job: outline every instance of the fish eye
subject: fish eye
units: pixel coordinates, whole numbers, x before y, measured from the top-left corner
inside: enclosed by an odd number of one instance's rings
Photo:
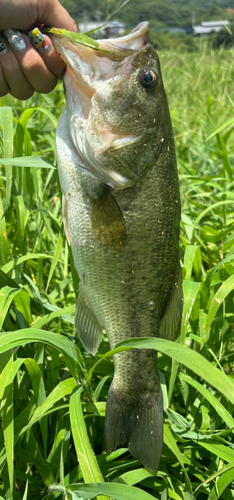
[[[147,68],[140,71],[139,76],[139,80],[141,85],[146,89],[150,89],[154,88],[157,84],[158,80],[158,76],[154,70],[150,69]]]

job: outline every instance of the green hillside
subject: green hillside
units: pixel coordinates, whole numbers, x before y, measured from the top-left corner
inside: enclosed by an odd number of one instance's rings
[[[198,0],[196,2],[193,0],[169,0],[166,2],[162,0],[146,0],[144,3],[139,0],[130,0],[130,2],[121,9],[114,17],[124,22],[129,25],[134,25],[139,22],[146,20],[150,20],[153,28],[180,27],[190,29],[192,24],[192,12],[195,12],[196,19],[196,23],[218,19],[234,19],[234,12],[231,16],[225,9],[234,5],[227,0]],[[84,17],[88,20],[93,20],[104,21],[108,15],[118,7],[119,3],[115,1],[91,0],[65,0],[64,5],[77,22],[82,21]]]

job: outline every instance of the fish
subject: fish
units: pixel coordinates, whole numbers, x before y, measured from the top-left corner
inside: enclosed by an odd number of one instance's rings
[[[175,148],[171,120],[158,57],[150,42],[149,22],[142,22],[127,35],[120,38],[98,40],[98,50],[78,44],[65,37],[52,36],[55,45],[66,65],[64,80],[66,105],[57,128],[56,141],[59,175],[63,198],[63,219],[65,232],[80,280],[75,320],[78,335],[85,349],[95,356],[105,329],[111,349],[128,338],[151,337],[174,340],[179,336],[183,301],[181,269],[179,255],[180,197]],[[105,421],[105,440],[107,453],[126,443],[131,454],[150,470],[157,471],[163,447],[163,399],[157,369],[157,350],[134,349],[114,354],[114,376],[108,392]]]

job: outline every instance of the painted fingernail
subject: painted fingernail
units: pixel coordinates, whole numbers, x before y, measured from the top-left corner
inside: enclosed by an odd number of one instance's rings
[[[17,51],[21,51],[25,49],[26,48],[26,44],[24,39],[20,32],[18,30],[12,29],[6,29],[5,31],[4,29],[4,34],[6,37],[10,45]]]
[[[0,37],[0,55],[2,55],[6,53],[7,51],[7,47],[3,39]]]
[[[28,34],[28,35],[32,40],[34,46],[40,53],[44,53],[48,52],[50,47],[41,31],[36,27],[31,31]]]

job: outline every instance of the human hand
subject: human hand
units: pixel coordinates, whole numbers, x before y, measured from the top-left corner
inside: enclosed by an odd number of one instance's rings
[[[64,64],[57,52],[50,38],[43,34],[44,42],[42,47],[38,43],[40,36],[33,41],[26,33],[12,32],[12,29],[21,30],[29,32],[36,27],[40,28],[44,25],[67,29],[70,31],[78,32],[75,22],[61,5],[58,0],[17,0],[17,2],[10,0],[0,0],[0,28],[3,32],[0,37],[0,98],[9,93],[17,99],[24,100],[29,98],[33,95],[34,91],[41,93],[49,93],[56,86],[58,78],[62,78],[65,68]],[[44,49],[44,52],[39,52],[40,48]]]

